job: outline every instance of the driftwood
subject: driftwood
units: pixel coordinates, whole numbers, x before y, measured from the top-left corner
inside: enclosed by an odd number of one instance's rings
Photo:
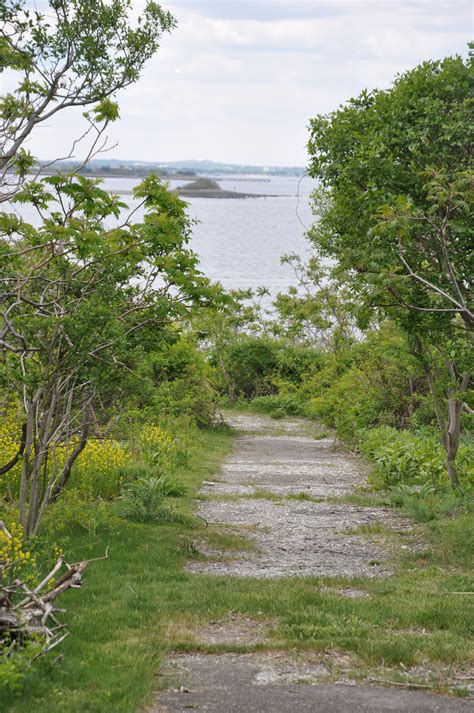
[[[33,590],[24,582],[17,579],[11,584],[2,584],[2,565],[0,561],[0,648],[4,653],[20,647],[33,640],[41,645],[40,651],[34,658],[46,653],[62,642],[68,635],[67,626],[59,621],[55,614],[65,612],[54,605],[56,598],[70,588],[77,588],[81,586],[83,575],[90,562],[108,558],[108,547],[104,556],[71,564],[67,563],[62,555],[57,560],[51,570]],[[55,580],[52,587],[45,589],[64,567],[65,571]],[[0,529],[9,536],[8,532],[0,520]]]

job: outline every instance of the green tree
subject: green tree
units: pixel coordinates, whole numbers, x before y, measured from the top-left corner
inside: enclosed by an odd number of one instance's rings
[[[36,4],[18,0],[0,0],[0,72],[9,70],[16,80],[16,89],[3,95],[0,100],[0,184],[2,188],[1,200],[6,200],[14,193],[21,181],[36,162],[24,145],[33,130],[66,108],[100,105],[94,118],[88,117],[89,125],[85,133],[93,136],[91,152],[99,147],[100,137],[109,120],[117,118],[117,107],[110,99],[120,90],[137,81],[144,65],[157,51],[162,34],[172,29],[175,23],[173,17],[156,3],[148,0],[135,25],[131,26],[132,0],[49,0],[46,11],[38,11]],[[103,123],[98,131],[95,120]],[[70,156],[77,146],[75,141]]]
[[[435,62],[427,62],[397,78],[390,90],[365,92],[330,114],[311,120],[309,144],[310,174],[321,182],[314,198],[314,210],[320,217],[309,233],[319,253],[337,260],[334,272],[356,292],[360,301],[358,315],[362,326],[385,313],[396,319],[412,340],[414,352],[419,354],[433,393],[443,394],[435,404],[446,454],[446,465],[454,485],[459,485],[455,465],[461,425],[461,414],[471,374],[465,358],[465,342],[474,322],[472,302],[472,254],[468,243],[472,212],[472,61],[458,56]],[[444,362],[444,374],[435,385],[430,361],[436,348]]]
[[[197,269],[197,259],[187,247],[191,228],[183,202],[167,191],[156,177],[147,178],[134,192],[138,203],[129,215],[125,204],[102,189],[99,181],[61,174],[41,179],[25,180],[34,160],[22,146],[36,127],[63,109],[80,106],[89,107],[85,115],[94,138],[86,160],[102,146],[98,143],[109,122],[118,119],[118,105],[112,100],[116,92],[137,80],[145,61],[155,53],[162,33],[173,28],[173,17],[154,2],[147,2],[134,28],[129,22],[133,4],[128,0],[50,0],[47,14],[30,9],[27,3],[0,1],[0,33],[1,69],[13,71],[18,78],[17,90],[1,97],[0,183],[3,198],[34,208],[36,215],[32,224],[13,213],[0,213],[0,390],[19,403],[18,454],[8,463],[0,464],[0,477],[21,461],[19,496],[21,522],[28,535],[36,534],[47,506],[57,499],[68,481],[75,462],[96,426],[122,410],[128,395],[139,388],[141,359],[159,344],[168,325],[186,315],[190,305],[208,298],[207,281]],[[142,209],[146,217],[137,221]]]
[[[190,232],[184,204],[154,177],[147,178],[134,192],[147,211],[143,222],[133,222],[131,217],[119,219],[126,206],[101,188],[98,181],[74,176],[54,176],[28,185],[14,198],[18,202],[26,201],[35,205],[42,219],[38,228],[14,215],[1,214],[0,239],[2,301],[0,389],[16,396],[22,405],[22,470],[19,496],[21,520],[27,534],[36,534],[47,505],[58,497],[70,478],[71,470],[96,425],[111,417],[121,407],[131,389],[136,389],[137,367],[145,354],[159,345],[163,331],[171,321],[184,317],[190,304],[206,299],[207,281],[197,269],[197,257],[186,248]]]
[[[355,340],[356,336],[355,323],[352,312],[352,296],[346,287],[331,279],[329,268],[325,266],[313,255],[306,264],[296,254],[288,254],[281,257],[281,262],[291,266],[298,281],[297,286],[291,286],[287,293],[279,293],[274,302],[278,316],[272,323],[273,331],[278,335],[294,341],[310,345],[320,350],[332,350],[337,351]]]

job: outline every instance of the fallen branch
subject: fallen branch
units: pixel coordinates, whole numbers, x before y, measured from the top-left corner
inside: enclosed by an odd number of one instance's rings
[[[89,563],[101,560],[108,559],[108,546],[104,556],[82,561],[69,565],[61,554],[50,571],[33,589],[29,587],[26,583],[18,579],[11,584],[2,584],[2,563],[0,563],[0,642],[4,645],[12,642],[11,652],[31,639],[42,642],[40,651],[31,659],[30,663],[59,645],[68,635],[65,624],[60,623],[56,616],[57,612],[65,612],[54,605],[56,598],[70,588],[76,588],[81,586],[83,575]],[[2,521],[0,521],[0,530],[10,538],[10,534]],[[66,570],[55,582],[54,579],[64,566]],[[43,591],[48,584],[53,586],[47,592]]]
[[[379,683],[396,686],[403,687],[427,688],[430,689],[436,688],[439,686],[428,684],[419,683],[403,682],[397,682],[384,679],[369,677],[368,676],[366,680]]]

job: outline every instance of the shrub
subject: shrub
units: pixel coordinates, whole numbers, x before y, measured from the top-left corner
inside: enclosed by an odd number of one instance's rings
[[[153,478],[141,479],[131,485],[125,493],[124,505],[122,511],[124,517],[133,521],[144,523],[159,520],[164,499],[166,495],[165,482],[163,478]]]
[[[377,487],[388,487],[400,484],[422,485],[430,484],[436,488],[442,488],[447,486],[449,481],[444,465],[444,453],[437,437],[428,431],[413,433],[409,431],[400,431],[390,427],[381,427],[360,433],[361,439],[360,450],[372,460],[376,466],[371,480]],[[461,445],[458,457],[459,470],[462,481],[469,487],[473,477],[474,448],[471,444],[465,443]]]
[[[276,391],[271,382],[278,364],[278,343],[274,340],[261,337],[247,337],[228,345],[220,356],[224,364],[227,378],[231,383],[234,398],[242,397],[248,399]]]
[[[215,406],[215,392],[210,382],[210,368],[203,355],[193,342],[181,337],[173,343],[165,343],[160,350],[154,353],[145,364],[145,370],[153,384],[153,388],[150,392],[148,401],[144,405],[144,410],[149,418],[153,419],[167,417],[187,417],[191,419],[200,427],[206,427],[212,423]]]
[[[298,394],[292,393],[283,393],[279,394],[263,396],[255,398],[252,403],[260,410],[273,416],[278,416],[287,414],[292,415],[306,415],[305,404],[298,398]]]
[[[94,499],[79,490],[71,488],[66,490],[58,500],[49,510],[45,517],[44,528],[45,535],[53,539],[60,535],[63,541],[67,538],[67,532],[73,529],[82,530],[95,536],[99,532],[112,531],[120,525],[120,518],[114,513],[109,504],[100,499]]]

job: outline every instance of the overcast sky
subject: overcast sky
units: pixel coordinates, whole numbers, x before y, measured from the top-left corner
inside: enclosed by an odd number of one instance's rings
[[[179,26],[163,42],[158,54],[150,61],[140,81],[120,97],[121,121],[112,128],[111,137],[120,144],[108,156],[116,158],[165,161],[183,159],[203,159],[239,163],[294,165],[306,164],[307,119],[318,113],[330,111],[365,88],[388,87],[396,73],[404,71],[427,59],[434,59],[457,53],[466,54],[466,46],[472,35],[472,3],[467,0],[217,0],[175,0],[161,4],[175,15]],[[31,147],[41,158],[56,155],[58,147],[80,131],[80,116],[71,112],[67,117],[62,113],[59,123],[43,128]],[[138,8],[145,3],[137,0],[133,4]]]

